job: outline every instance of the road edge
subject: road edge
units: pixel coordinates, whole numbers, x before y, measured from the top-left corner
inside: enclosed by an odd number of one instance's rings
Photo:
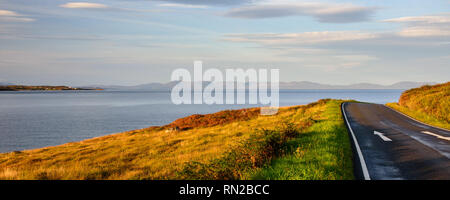
[[[450,132],[450,130],[443,128],[428,124],[424,122],[419,121],[418,119],[414,119],[414,118],[408,115],[386,105],[381,104],[384,106],[404,116],[414,121],[424,125],[432,127],[438,129],[445,131]]]
[[[363,175],[359,177],[361,177],[365,180],[371,180],[370,177],[365,160],[362,154],[359,144],[353,131],[347,117],[344,106],[348,102],[343,102],[341,105],[341,110],[342,114],[344,117],[344,121],[346,122],[346,126],[352,138],[352,141],[353,151],[355,155],[355,149],[356,151],[357,157],[355,156],[353,157],[356,158],[358,158],[360,165],[360,170],[362,174]],[[356,159],[354,159],[354,166],[358,166],[355,164]],[[355,171],[356,173],[356,168]]]

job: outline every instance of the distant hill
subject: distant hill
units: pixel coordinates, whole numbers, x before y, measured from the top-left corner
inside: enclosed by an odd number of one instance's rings
[[[0,82],[0,86],[14,85],[14,83],[4,82]]]
[[[332,85],[316,83],[312,82],[303,81],[299,82],[280,82],[280,89],[408,89],[422,86],[424,85],[435,84],[437,83],[431,82],[400,82],[390,85],[383,85],[367,83],[362,83],[346,85]]]
[[[177,82],[171,82],[167,83],[151,83],[138,85],[132,86],[112,85],[88,85],[80,86],[78,87],[89,88],[101,88],[105,90],[121,90],[140,91],[169,91],[171,90],[173,86],[177,84]]]
[[[19,85],[3,85],[1,86],[0,87],[0,91],[20,91],[39,90],[48,90],[52,91],[57,90],[101,90],[103,89],[95,88],[77,88],[66,86],[37,86]]]
[[[306,81],[300,81],[298,82],[280,82],[280,89],[286,90],[293,89],[409,89],[423,86],[424,85],[432,85],[437,83],[431,82],[399,82],[394,84],[388,85],[383,85],[367,83],[362,83],[346,85],[336,85],[324,84]],[[94,87],[106,89],[111,90],[130,90],[153,91],[169,91],[179,82],[171,82],[167,83],[152,83],[133,86],[103,85],[97,85],[83,86],[86,87]],[[205,86],[210,83],[205,82],[203,85]]]

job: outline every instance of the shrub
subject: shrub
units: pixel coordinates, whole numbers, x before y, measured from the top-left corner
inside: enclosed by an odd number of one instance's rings
[[[184,179],[189,179],[208,180],[212,179],[217,180],[237,180],[248,170],[257,168],[267,164],[275,157],[283,153],[284,146],[289,139],[297,136],[299,132],[297,128],[291,123],[284,123],[274,130],[263,129],[258,130],[247,140],[243,142],[236,148],[228,152],[222,157],[212,160],[208,163],[193,162],[187,163],[183,169],[178,174],[179,178]]]
[[[199,114],[193,115],[175,120],[175,121],[165,126],[165,128],[170,128],[178,130],[186,130],[194,128],[202,128],[209,127],[226,124],[231,122],[238,121],[245,121],[253,118],[258,116],[260,112],[260,108],[248,108],[250,109],[230,110],[226,110],[211,114],[207,114],[203,115]]]

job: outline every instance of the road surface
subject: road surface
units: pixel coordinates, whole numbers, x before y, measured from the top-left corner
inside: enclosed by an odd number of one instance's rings
[[[351,139],[353,144],[355,163],[355,173],[357,178],[366,180],[395,179],[417,179],[422,180],[441,179],[450,180],[450,131],[434,127],[418,122],[383,105],[364,103],[343,103],[342,107],[344,118],[349,129]]]

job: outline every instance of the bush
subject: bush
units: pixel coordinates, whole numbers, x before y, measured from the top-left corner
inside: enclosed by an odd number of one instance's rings
[[[297,136],[299,132],[292,123],[283,123],[282,125],[273,130],[262,129],[257,131],[247,140],[243,142],[236,148],[226,153],[223,157],[212,160],[208,163],[192,162],[187,164],[178,174],[180,179],[217,180],[237,180],[248,170],[257,168],[266,165],[275,157],[283,153],[284,146],[289,139]]]
[[[200,115],[200,114],[193,115],[175,120],[175,121],[165,126],[165,128],[170,128],[178,130],[186,130],[194,128],[202,128],[209,127],[226,124],[231,122],[238,121],[246,121],[258,116],[260,112],[260,108],[248,108],[250,109],[230,110],[226,110],[211,114]]]

